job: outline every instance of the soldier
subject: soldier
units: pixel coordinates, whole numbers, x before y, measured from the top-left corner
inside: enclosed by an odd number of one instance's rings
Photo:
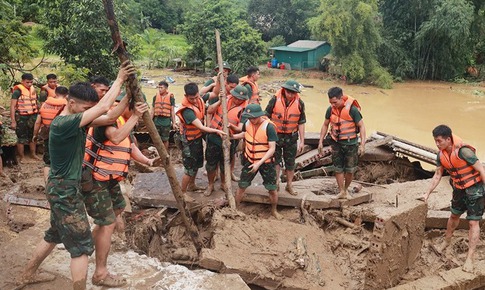
[[[199,168],[203,166],[204,157],[203,152],[203,146],[202,142],[203,138],[203,133],[215,133],[222,137],[226,135],[223,131],[205,126],[204,127],[205,106],[204,102],[207,101],[200,97],[197,85],[194,83],[189,83],[184,86],[185,95],[182,101],[182,106],[176,113],[181,123],[179,127],[183,147],[182,154],[184,169],[184,175],[182,179],[181,186],[182,192],[185,194],[187,190],[192,191],[204,190],[195,185],[195,179]]]
[[[247,75],[239,79],[240,83],[240,84],[247,88],[250,99],[249,103],[255,103],[260,104],[259,93],[259,88],[257,82],[259,80],[260,74],[259,68],[254,66],[252,66],[247,69]]]
[[[283,218],[277,211],[278,192],[277,192],[275,163],[273,157],[278,139],[275,126],[271,122],[265,115],[265,113],[258,104],[248,104],[242,116],[248,119],[244,124],[241,133],[233,135],[232,139],[244,139],[245,145],[245,150],[242,159],[243,166],[238,184],[238,188],[235,199],[238,208],[244,196],[246,188],[250,186],[252,181],[259,171],[263,179],[263,185],[268,191],[271,204],[271,214],[278,219]]]
[[[173,94],[167,90],[169,86],[166,81],[159,82],[157,95],[153,98],[153,104],[150,113],[158,132],[163,142],[166,149],[168,150],[169,144],[170,130],[172,126],[176,126],[174,109],[175,105],[175,99]]]
[[[217,82],[219,71],[219,66],[215,66],[214,71],[216,72],[216,76],[213,77],[205,82],[203,86],[200,90],[200,95],[203,96],[207,93],[209,92],[213,92]],[[223,61],[223,74],[226,79],[232,70],[232,69],[228,62]]]
[[[110,82],[106,77],[102,76],[95,76],[91,78],[91,86],[94,88],[98,95],[99,99],[101,99],[108,91],[110,87]]]
[[[37,142],[39,134],[44,144],[43,156],[44,166],[44,178],[47,183],[47,179],[50,167],[50,160],[48,142],[50,125],[54,119],[64,107],[67,103],[68,89],[63,86],[58,86],[55,90],[55,97],[47,97],[46,101],[42,105],[40,109],[40,113],[37,117],[35,125],[34,124],[33,142]]]
[[[479,223],[482,219],[484,211],[484,193],[485,171],[483,165],[478,159],[475,153],[475,148],[466,144],[457,136],[453,134],[451,129],[445,125],[438,125],[432,132],[436,145],[440,151],[437,157],[437,167],[429,188],[422,198],[426,203],[432,192],[440,182],[445,170],[450,174],[452,188],[451,213],[447,225],[445,239],[441,245],[436,248],[439,253],[444,253],[451,243],[451,239],[454,231],[460,222],[460,217],[466,210],[469,227],[468,255],[462,269],[467,272],[474,272],[474,255],[480,236],[480,227]]]
[[[19,162],[22,163],[24,158],[24,144],[29,144],[30,153],[32,158],[36,160],[40,160],[36,155],[36,142],[33,141],[33,131],[39,110],[36,90],[33,85],[33,75],[29,73],[24,73],[21,78],[22,78],[21,83],[13,87],[10,107],[11,119],[11,128],[16,131],[17,139],[17,150],[19,157]]]
[[[278,135],[278,140],[275,155],[278,189],[279,191],[279,180],[281,164],[284,162],[287,180],[287,184],[285,189],[289,194],[294,195],[298,194],[293,189],[292,184],[295,167],[295,163],[297,152],[302,152],[304,145],[306,116],[304,104],[300,97],[300,84],[293,80],[287,80],[282,86],[270,100],[266,109],[267,114],[275,125]]]
[[[80,187],[82,162],[84,153],[87,126],[102,126],[112,124],[121,113],[124,108],[120,106],[108,112],[119,93],[122,84],[136,69],[128,62],[124,62],[110,91],[100,100],[95,90],[87,83],[78,83],[70,87],[67,104],[62,112],[51,122],[49,141],[49,146],[51,161],[51,167],[46,188],[46,195],[50,205],[51,217],[50,227],[45,233],[44,239],[39,242],[32,256],[17,283],[23,286],[27,284],[53,280],[55,277],[46,273],[37,274],[37,269],[58,243],[63,243],[71,258],[70,264],[73,288],[81,290],[86,289],[86,280],[88,264],[88,256],[92,254],[94,250],[93,241]]]
[[[211,133],[207,135],[206,156],[206,167],[208,179],[208,187],[205,193],[206,196],[210,196],[214,188],[214,184],[217,168],[219,165],[221,169],[221,189],[227,193],[227,188],[225,184],[224,167],[224,159],[222,145],[222,139],[216,134]],[[227,111],[229,124],[231,133],[233,134],[241,132],[244,120],[240,118],[247,104],[248,97],[248,93],[245,87],[238,85],[230,91],[230,94],[227,98]],[[222,130],[223,121],[222,104],[221,100],[211,99],[213,100],[208,109],[208,114],[213,114],[209,127],[215,129]],[[234,164],[235,154],[237,148],[238,140],[231,140],[230,154],[231,164]]]
[[[325,120],[320,133],[320,137],[318,149],[321,153],[323,150],[323,140],[327,134],[328,129],[330,124],[330,141],[332,149],[332,159],[335,170],[335,175],[339,190],[338,198],[349,199],[348,188],[353,180],[353,176],[358,164],[358,157],[364,154],[366,137],[366,133],[364,124],[360,110],[360,106],[356,100],[348,96],[343,95],[342,89],[338,87],[333,87],[328,90],[329,101],[331,105],[327,110],[325,116]],[[360,144],[359,141],[359,134],[360,136]]]
[[[59,86],[58,83],[57,76],[54,74],[49,74],[45,77],[47,78],[47,82],[43,87],[42,85],[41,90],[39,96],[39,101],[42,103],[46,101],[48,97],[55,97],[55,89]]]

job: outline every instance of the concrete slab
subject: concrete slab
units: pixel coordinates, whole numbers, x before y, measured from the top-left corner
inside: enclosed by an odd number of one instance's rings
[[[396,285],[403,274],[405,274],[414,262],[421,249],[424,236],[425,223],[425,219],[427,211],[427,204],[417,201],[413,201],[393,208],[386,207],[379,210],[374,225],[373,235],[368,259],[364,289],[384,289]]]
[[[436,229],[446,229],[447,225],[447,222],[450,215],[450,211],[443,211],[429,210],[426,219],[426,228],[429,229],[435,228]],[[468,221],[466,218],[466,214],[465,214],[460,218],[460,222],[457,228],[458,229],[466,229],[466,231],[469,227]],[[483,226],[484,221],[483,218],[480,222],[480,225]],[[485,213],[483,217],[484,219],[485,217]]]
[[[335,183],[334,179],[311,179],[298,181],[293,183],[295,191],[299,194],[293,196],[284,191],[285,183],[281,184],[281,189],[279,196],[278,205],[286,206],[299,207],[303,199],[315,209],[335,208],[339,208],[343,206],[351,206],[368,202],[371,200],[371,194],[364,189],[349,200],[338,200],[332,195],[316,195],[324,186],[333,186]],[[152,173],[138,173],[133,182],[133,190],[131,196],[134,202],[141,206],[150,207],[164,207],[177,208],[176,202],[171,190],[168,180],[164,172],[156,172]],[[270,203],[267,190],[257,180],[246,191],[244,202],[250,202],[268,204]],[[209,198],[200,193],[187,193],[199,203],[208,203],[217,201],[225,197],[225,193],[217,189]],[[206,177],[199,173],[196,180],[197,185],[207,185]],[[183,169],[176,169],[180,179],[183,174]],[[237,183],[233,183],[233,192],[237,187]]]
[[[478,261],[475,266],[475,273],[468,273],[461,270],[461,267],[438,273],[437,275],[427,276],[412,282],[397,286],[389,289],[396,290],[412,290],[416,289],[425,290],[439,290],[462,289],[484,289],[485,285],[485,261]]]

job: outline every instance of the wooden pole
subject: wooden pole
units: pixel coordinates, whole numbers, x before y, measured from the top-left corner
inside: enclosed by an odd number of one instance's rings
[[[223,131],[227,134],[227,138],[223,138],[222,143],[224,159],[224,169],[225,183],[228,190],[226,194],[228,202],[231,208],[236,208],[235,200],[232,191],[231,173],[230,156],[230,148],[231,144],[229,138],[230,134],[228,126],[228,117],[227,100],[225,84],[225,79],[223,73],[220,73],[219,78],[220,83],[221,87],[222,96],[221,97],[223,117]],[[220,39],[220,34],[217,29],[215,30],[216,38],[217,55],[219,70],[219,72],[223,72],[223,66],[222,53]]]
[[[203,244],[196,226],[189,212],[186,208],[186,203],[179,182],[178,182],[175,170],[170,161],[170,158],[151,118],[149,112],[145,112],[143,115],[143,120],[159,154],[175,198],[177,202],[177,206],[180,212],[184,224],[188,231],[198,253],[202,250]],[[112,0],[103,0],[103,2],[114,45],[113,52],[116,52],[119,59],[122,62],[129,60],[129,56],[122,40],[118,25],[115,17],[113,4]],[[141,102],[145,102],[137,80],[135,75],[133,75],[128,78],[126,85],[126,93],[137,101]]]

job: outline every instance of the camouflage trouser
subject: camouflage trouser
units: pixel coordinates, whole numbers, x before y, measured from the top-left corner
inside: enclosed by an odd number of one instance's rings
[[[158,133],[163,141],[168,141],[170,136],[170,132],[171,126],[156,126]]]
[[[88,192],[83,192],[84,201],[88,215],[93,218],[95,224],[103,226],[112,224],[116,221],[116,216],[115,212],[121,212],[126,206],[126,202],[123,197],[119,183],[117,180],[103,181],[99,181],[93,178],[93,189]]]
[[[203,166],[204,158],[203,150],[202,137],[189,141],[183,141],[182,143],[183,147],[182,152],[182,161],[184,168],[184,173],[187,175],[192,177],[196,175],[198,169]]]
[[[84,205],[83,198],[80,192],[80,184],[78,180],[68,180],[49,178],[46,187],[46,195],[51,208],[50,222],[51,226],[45,233],[44,241],[51,243],[63,243],[66,249],[70,254],[72,258],[78,257],[84,255],[91,255],[94,250],[93,241],[87,216]]]
[[[224,172],[224,161],[223,150],[222,146],[220,146],[210,141],[206,143],[206,149],[205,153],[206,163],[205,167],[208,172],[216,171],[218,164],[222,172]],[[234,159],[238,143],[239,140],[231,140],[230,153],[230,160]]]
[[[35,114],[24,116],[20,116],[17,112],[15,115],[15,119],[17,123],[16,130],[17,139],[17,143],[22,144],[29,144],[32,140],[34,127],[37,116],[37,114]]]
[[[295,161],[297,152],[298,132],[296,132],[289,134],[278,134],[278,140],[276,143],[276,150],[274,155],[275,157],[275,163],[280,165],[283,167],[282,161],[284,161],[284,168],[291,171],[295,169]]]
[[[276,175],[275,162],[265,163],[259,167],[258,171],[261,175],[263,179],[263,183],[264,187],[268,190],[277,190],[276,179]],[[238,183],[239,188],[246,188],[250,186],[253,179],[256,176],[257,172],[253,173],[249,167],[253,163],[251,163],[243,156],[242,158],[241,156],[243,167],[241,170],[240,180]]]
[[[336,173],[340,173],[344,172],[349,173],[353,173],[356,171],[358,164],[358,150],[359,144],[347,145],[343,145],[336,142],[332,142],[331,146],[332,150],[332,159],[334,168]]]
[[[46,139],[44,141],[43,154],[43,158],[45,168],[46,167],[50,167],[50,161],[49,148],[49,144],[48,146],[49,141],[50,140]]]
[[[466,220],[481,220],[484,212],[484,192],[485,192],[482,181],[470,187],[465,189],[461,189],[453,188],[453,196],[451,202],[451,211],[453,214],[460,215],[466,211],[467,215]]]

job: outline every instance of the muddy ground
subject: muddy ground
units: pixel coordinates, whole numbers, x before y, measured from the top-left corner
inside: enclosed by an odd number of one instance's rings
[[[286,282],[277,286],[268,284],[267,288],[294,288],[298,285],[307,289],[363,289],[373,224],[357,220],[346,214],[349,210],[313,210],[308,207],[306,213],[299,208],[279,207],[284,219],[279,221],[270,216],[268,205],[244,204],[240,213],[215,205],[208,204],[194,209],[193,216],[199,226],[200,233],[207,248],[212,250],[214,255],[230,264],[231,260],[244,261],[244,266],[263,277],[278,279],[290,275]],[[33,207],[12,205],[8,206],[3,200],[4,195],[19,186],[18,195],[28,198],[43,199],[42,162],[28,160],[24,165],[5,168],[8,177],[0,181],[0,250],[0,289],[10,289],[12,280],[19,272],[48,225],[49,210]],[[163,262],[179,263],[197,269],[199,264],[195,251],[175,210],[167,209],[142,209],[133,204],[133,212],[125,214],[126,223],[126,242],[115,242],[112,253],[124,253],[127,249],[156,258]],[[373,192],[373,202],[355,207],[364,210],[383,206],[394,207],[397,199],[402,204],[415,201],[428,187],[429,180],[387,184],[393,181],[404,181],[414,174],[405,167],[375,163],[370,171],[375,175],[379,172],[385,173],[369,181],[384,184],[379,186],[364,187],[364,191]],[[429,230],[419,255],[414,264],[399,283],[404,284],[422,277],[460,266],[464,262],[467,249],[467,231],[459,230],[455,235],[451,251],[445,255],[438,255],[429,246],[442,240],[443,230]],[[429,209],[442,210],[448,206],[450,189],[445,178],[431,197],[429,203]],[[25,288],[30,289],[69,289],[69,272],[54,271],[57,277],[55,281]],[[46,261],[42,268],[54,270],[60,259],[68,260],[68,255],[62,255]],[[355,228],[345,227],[324,217],[341,217],[355,224]],[[255,289],[260,289],[253,284],[265,285],[265,283],[240,273],[249,285]],[[485,259],[483,235],[477,250],[477,260]],[[298,240],[299,236],[306,253],[302,258],[298,256]],[[327,179],[324,191],[335,191],[334,185]],[[139,284],[134,289],[149,289]],[[110,264],[115,263],[110,257]],[[245,257],[242,260],[234,257]],[[265,234],[271,232],[271,237]]]

